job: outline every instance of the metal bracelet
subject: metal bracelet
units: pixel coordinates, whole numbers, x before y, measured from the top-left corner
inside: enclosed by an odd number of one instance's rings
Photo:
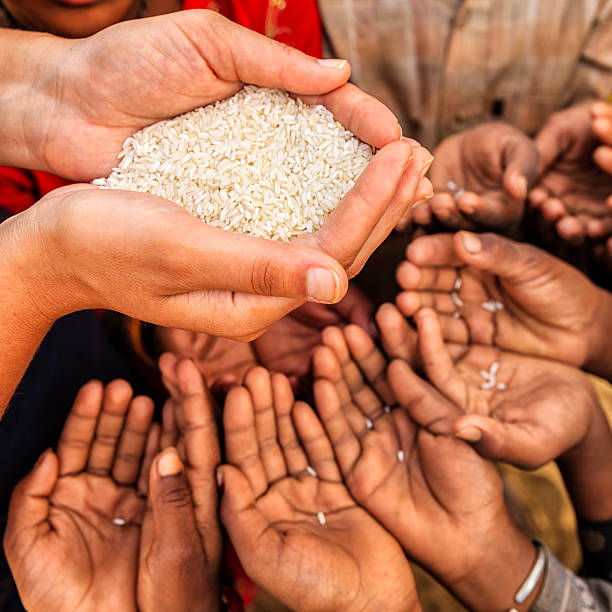
[[[533,542],[537,549],[537,556],[534,564],[529,574],[519,588],[514,597],[514,602],[521,605],[531,594],[538,583],[546,566],[546,555],[544,549],[540,543],[534,540]]]

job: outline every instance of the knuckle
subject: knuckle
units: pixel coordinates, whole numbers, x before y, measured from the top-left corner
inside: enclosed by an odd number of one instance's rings
[[[161,495],[161,498],[164,503],[179,508],[186,508],[191,506],[192,502],[190,494],[184,482],[178,482],[174,483],[171,483],[164,488]]]

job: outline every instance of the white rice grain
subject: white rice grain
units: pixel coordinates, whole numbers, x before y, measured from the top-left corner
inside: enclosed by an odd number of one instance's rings
[[[125,141],[118,165],[108,178],[92,181],[98,187],[151,193],[175,202],[209,225],[257,237],[288,241],[301,234],[316,231],[354,184],[373,156],[373,149],[344,128],[324,106],[309,106],[281,91],[247,85],[234,96],[169,120],[159,122],[136,133]]]

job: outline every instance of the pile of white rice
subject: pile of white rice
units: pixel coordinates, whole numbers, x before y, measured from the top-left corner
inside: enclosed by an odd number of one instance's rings
[[[120,157],[121,161],[108,178],[96,179],[93,184],[106,188],[148,192],[173,201],[210,225],[262,238],[285,241],[320,228],[328,215],[351,188],[372,157],[373,149],[344,129],[323,106],[309,106],[283,92],[248,85],[232,97],[143,129],[126,140]]]

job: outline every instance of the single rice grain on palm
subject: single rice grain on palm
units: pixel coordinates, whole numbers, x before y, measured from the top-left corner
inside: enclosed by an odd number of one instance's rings
[[[248,85],[233,96],[169,120],[159,122],[136,133],[125,141],[118,165],[107,178],[95,179],[93,183],[103,188],[146,192],[171,200],[210,225],[243,234],[286,242],[302,234],[316,231],[354,184],[373,156],[373,149],[344,128],[325,107],[308,105],[282,91]]]

